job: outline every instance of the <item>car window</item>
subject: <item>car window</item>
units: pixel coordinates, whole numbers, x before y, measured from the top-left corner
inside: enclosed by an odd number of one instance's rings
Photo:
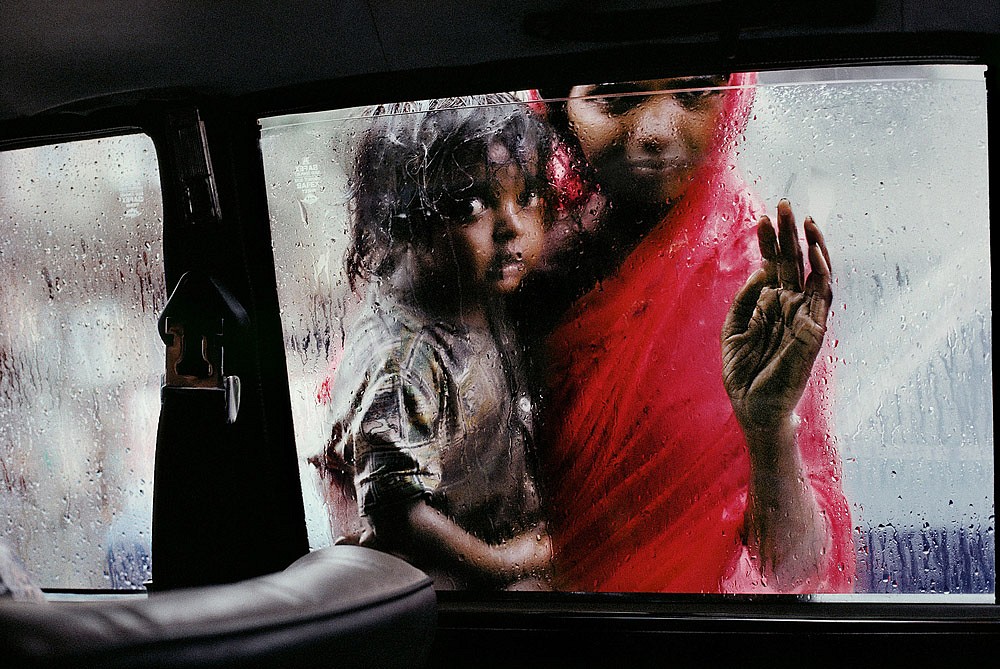
[[[857,529],[858,591],[874,593],[990,593],[995,589],[992,351],[988,178],[985,90],[981,68],[932,68],[925,78],[910,79],[890,69],[880,72],[882,80],[861,85],[845,82],[768,87],[769,105],[756,105],[759,123],[748,126],[748,144],[746,168],[774,199],[781,192],[805,204],[840,242],[835,262],[834,347],[830,353],[836,391],[833,418],[843,465],[844,485]],[[792,105],[800,111],[796,126],[780,118]]]
[[[528,526],[552,534],[557,588],[579,590],[838,593],[991,596],[995,589],[992,354],[986,90],[982,66],[895,67],[814,70],[583,85],[491,97],[349,109],[263,118],[261,139],[296,436],[312,545],[327,545],[339,536],[371,536],[371,519],[381,513],[372,454],[390,450],[406,477],[401,503],[422,500],[481,539],[506,522],[495,542],[513,541]],[[831,540],[818,551],[832,562],[826,575],[806,575],[786,589],[752,570],[761,557],[746,530],[754,467],[723,387],[719,339],[729,303],[760,262],[754,223],[763,212],[776,222],[779,199],[788,198],[800,225],[807,214],[820,226],[828,247],[833,295],[822,346],[793,416],[802,466],[799,482],[814,500]],[[540,258],[528,268],[526,247],[485,246],[454,247],[487,216],[502,209],[512,188],[520,212],[543,206]],[[474,112],[436,112],[471,105],[500,126],[523,113],[547,119],[550,130],[518,130],[497,159],[440,147],[482,121]],[[510,421],[492,432],[510,458],[496,468],[496,443],[475,434],[484,393],[518,417],[530,444],[510,436]],[[490,311],[492,339],[475,340],[475,305],[500,292],[503,311]],[[442,272],[436,292],[404,287],[407,262]],[[399,149],[417,133],[427,151],[419,160]],[[493,354],[505,362],[500,377],[475,367]],[[390,417],[377,448],[365,421]],[[445,221],[451,246],[434,246],[435,221]],[[647,226],[634,234],[621,224],[627,215]],[[518,499],[522,515],[499,511],[509,499]],[[519,271],[524,279],[509,292],[500,284]],[[476,259],[485,253],[484,280],[476,284]],[[712,558],[721,565],[707,576],[699,566]],[[449,420],[447,446],[433,441]],[[452,160],[451,170],[434,171],[437,158]],[[419,179],[440,178],[448,184],[436,190]],[[499,174],[512,164],[512,187]],[[383,221],[359,232],[361,219]],[[498,377],[500,392],[482,388]],[[458,579],[457,588],[483,585]]]
[[[60,589],[139,589],[149,579],[153,456],[163,360],[155,323],[165,298],[162,252],[162,206],[158,171],[152,141],[143,134],[74,141],[0,152],[0,219],[4,232],[0,241],[0,441],[0,534],[21,558],[42,587]]]

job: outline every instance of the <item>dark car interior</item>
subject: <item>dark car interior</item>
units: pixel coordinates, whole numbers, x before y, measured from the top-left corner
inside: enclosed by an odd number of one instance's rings
[[[144,256],[140,217],[121,219],[139,231],[95,261],[100,266],[122,263],[122,294],[141,278],[141,295],[153,295],[117,344],[89,325],[108,318],[99,294],[90,292],[72,314],[78,323],[63,344],[75,378],[94,384],[129,362],[132,349],[152,349],[163,376],[144,380],[150,399],[101,400],[101,413],[151,417],[137,431],[148,444],[149,479],[137,508],[151,508],[149,552],[110,553],[103,580],[37,579],[49,603],[0,601],[0,664],[7,666],[680,666],[748,665],[867,666],[960,661],[996,655],[1000,630],[995,588],[991,396],[981,400],[989,409],[986,522],[960,549],[985,561],[952,568],[965,579],[944,589],[956,597],[665,594],[633,593],[435,591],[427,575],[391,555],[348,545],[315,546],[300,471],[296,402],[276,271],[282,267],[270,193],[282,187],[262,157],[262,119],[395,102],[500,91],[549,90],[579,83],[738,72],[804,72],[812,68],[976,66],[984,71],[989,155],[996,154],[1000,13],[998,3],[891,0],[714,0],[440,2],[288,0],[48,3],[8,0],[0,5],[0,155],[85,141],[115,142],[121,135],[146,137],[151,147],[134,149],[157,173],[163,204],[150,220],[163,245]],[[0,263],[12,268],[0,299],[0,329],[54,342],[62,335],[35,323],[14,296],[37,288],[58,294],[60,279],[19,268],[17,194],[44,187],[0,162],[0,223],[12,246],[0,245]],[[25,448],[0,430],[2,538],[16,547],[45,545],[46,531],[74,524],[80,502],[65,496],[39,530],[24,531],[18,505],[58,472],[16,467]],[[71,213],[67,225],[40,208],[33,216],[52,225],[24,255],[87,244],[73,226],[106,226],[101,214]],[[17,361],[16,347],[0,337],[0,386],[8,400],[34,372]],[[99,427],[69,425],[51,438],[72,442],[84,429],[101,453],[119,448],[128,437]],[[122,177],[114,206],[150,209],[150,189]],[[61,406],[18,406],[10,399],[0,421],[35,426],[34,410],[58,417]],[[877,522],[865,530],[869,547],[902,540]],[[983,364],[991,372],[990,310],[986,309]],[[866,580],[868,593],[885,592],[873,567]],[[109,173],[130,174],[127,159],[115,158]],[[83,486],[92,469],[64,474]],[[989,219],[975,221],[988,245]],[[35,558],[20,555],[27,572],[36,572]],[[926,562],[900,565],[919,576]]]

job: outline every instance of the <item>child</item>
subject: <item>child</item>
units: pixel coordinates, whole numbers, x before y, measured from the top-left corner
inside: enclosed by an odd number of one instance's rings
[[[360,510],[369,525],[360,542],[401,555],[434,576],[438,588],[546,588],[550,570],[551,546],[541,518],[531,445],[534,405],[527,387],[520,351],[504,315],[503,303],[539,259],[547,215],[545,169],[552,140],[547,126],[509,95],[485,98],[443,100],[378,109],[357,153],[353,176],[354,202],[352,238],[345,265],[352,288],[367,282],[367,302],[349,334],[332,389],[334,425],[323,463],[330,470],[340,461],[352,472]]]

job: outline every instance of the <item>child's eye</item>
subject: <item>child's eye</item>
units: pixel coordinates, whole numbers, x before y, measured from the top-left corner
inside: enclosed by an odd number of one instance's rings
[[[525,189],[520,195],[518,199],[518,204],[523,208],[534,208],[540,205],[541,201],[541,196],[537,191],[530,189]]]
[[[456,223],[465,223],[474,220],[483,214],[487,208],[486,204],[481,197],[469,197],[448,202],[442,207],[441,212],[446,219]]]
[[[475,218],[483,214],[487,208],[483,200],[478,197],[474,197],[464,201],[463,206],[468,209],[467,217],[471,218]]]

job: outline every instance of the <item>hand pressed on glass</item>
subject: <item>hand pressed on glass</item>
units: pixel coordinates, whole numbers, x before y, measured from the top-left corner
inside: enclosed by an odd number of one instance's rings
[[[824,337],[832,295],[829,257],[822,234],[813,220],[807,216],[804,225],[811,272],[806,276],[793,213],[787,200],[782,200],[778,207],[778,234],[767,216],[760,217],[757,231],[763,266],[748,281],[736,297],[724,324],[722,335],[724,381],[737,417],[744,428],[773,426],[786,418],[793,411],[801,396]]]
[[[780,587],[794,584],[808,577],[826,559],[831,533],[812,488],[807,483],[795,438],[794,409],[801,398],[824,338],[832,297],[830,261],[822,234],[812,219],[807,217],[803,226],[808,247],[809,275],[805,274],[804,260],[790,203],[783,199],[778,206],[777,235],[767,215],[760,218],[757,230],[763,264],[736,295],[722,329],[723,381],[747,442],[751,466],[750,495],[746,525],[748,544],[764,575]]]

